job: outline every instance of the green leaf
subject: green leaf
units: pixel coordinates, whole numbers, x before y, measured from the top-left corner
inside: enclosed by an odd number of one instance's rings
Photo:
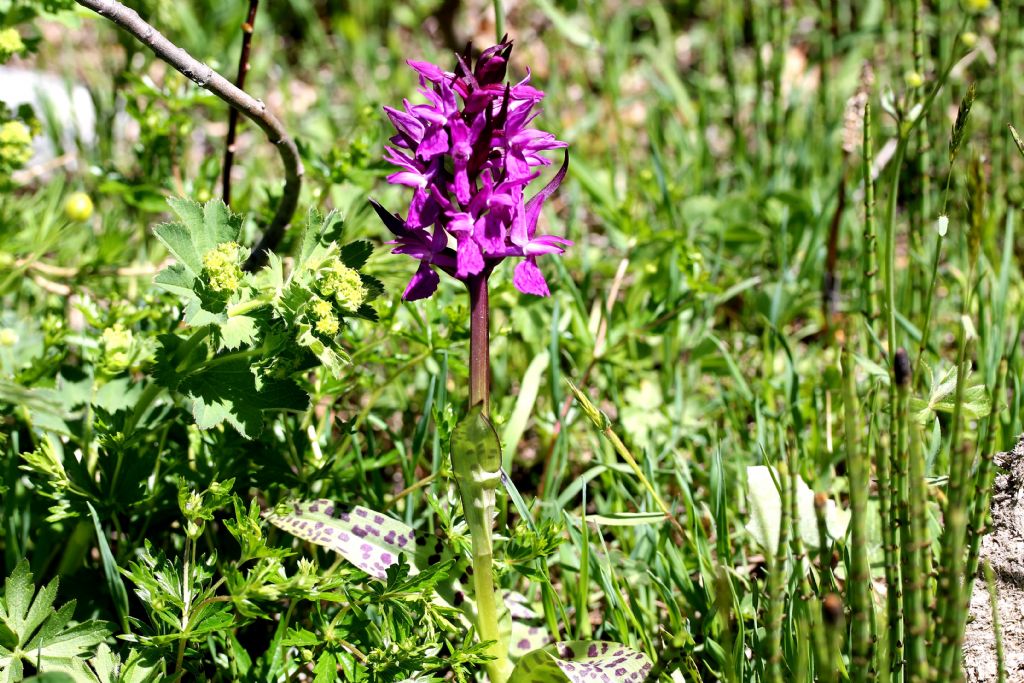
[[[5,680],[21,680],[24,662],[28,662],[42,671],[53,670],[71,673],[84,672],[81,680],[91,680],[82,658],[110,635],[111,630],[105,623],[91,620],[69,627],[75,604],[73,600],[54,611],[53,604],[56,597],[58,580],[54,580],[44,588],[36,592],[28,562],[22,560],[5,582],[5,592],[0,601],[0,621],[3,625],[3,643],[0,647],[0,673],[6,674]]]
[[[501,450],[499,440],[492,424],[483,414],[481,408],[477,406],[458,424],[452,434],[451,443],[452,457],[457,479],[461,476],[460,471],[470,477],[469,470],[479,468],[488,473],[497,473],[501,465]]]
[[[66,672],[52,671],[33,676],[29,678],[23,679],[23,683],[81,683],[81,679],[77,678]]]
[[[232,213],[220,199],[211,200],[204,205],[182,198],[170,198],[167,202],[182,222],[162,224],[154,228],[154,233],[183,267],[193,276],[199,276],[203,269],[202,257],[210,250],[225,242],[237,241],[241,235],[242,217]],[[162,278],[173,287],[181,285],[183,278],[179,273]]]
[[[332,683],[337,680],[338,672],[338,663],[336,657],[332,653],[325,651],[320,656],[313,670],[315,676],[313,680],[316,683]]]
[[[343,264],[358,271],[363,267],[373,251],[373,245],[369,241],[359,240],[345,245],[340,249],[339,258]]]
[[[932,419],[932,415],[939,412],[949,414],[954,413],[957,381],[958,369],[954,366],[947,369],[943,374],[933,377],[928,400],[915,397],[910,399],[910,408],[914,420],[921,424],[926,424]],[[987,416],[991,411],[991,402],[987,387],[981,383],[972,383],[969,372],[965,380],[968,384],[964,387],[962,408],[965,416],[969,418],[979,418]]]
[[[202,260],[202,254],[197,252],[188,228],[181,224],[176,223],[160,224],[154,228],[154,235],[163,243],[178,262],[190,275],[197,276],[203,271]]]
[[[503,450],[510,460],[518,447],[519,442],[524,432],[538,395],[542,378],[549,364],[549,352],[541,351],[531,362],[523,375],[520,385],[519,394],[512,414],[505,426],[502,435],[502,444]],[[506,470],[510,467],[510,463],[505,463]]]
[[[305,323],[301,323],[297,326],[300,332],[297,340],[299,345],[309,349],[334,378],[341,378],[345,365],[349,362],[349,357],[341,349],[326,343],[314,334],[311,327]]]
[[[119,569],[107,542],[106,536],[103,532],[97,512],[90,502],[86,501],[95,528],[99,550],[103,565],[104,577],[108,590],[121,622],[122,628],[125,632],[129,632],[128,623],[129,605],[127,592],[120,574]]]
[[[189,300],[194,298],[194,288],[197,277],[184,265],[184,261],[171,264],[158,273],[153,280],[155,284],[172,293]]]
[[[256,319],[246,315],[238,315],[227,319],[224,323],[218,326],[218,341],[220,350],[234,350],[243,345],[254,345],[259,332],[259,327]]]
[[[585,519],[589,523],[601,526],[638,526],[665,522],[667,518],[664,513],[658,512],[640,512],[632,513],[625,512],[621,513],[613,513],[606,515],[587,515]]]
[[[586,683],[596,680],[623,681],[642,681],[654,665],[646,655],[620,644],[596,641],[573,641],[555,643],[529,653],[519,660],[508,683]]]
[[[309,397],[294,381],[285,379],[267,379],[259,384],[246,359],[242,358],[221,361],[214,357],[207,366],[190,375],[181,382],[178,389],[193,401],[193,413],[199,429],[210,429],[226,421],[238,430],[241,435],[250,439],[254,438],[262,431],[264,411],[289,410],[302,411],[308,407]]]

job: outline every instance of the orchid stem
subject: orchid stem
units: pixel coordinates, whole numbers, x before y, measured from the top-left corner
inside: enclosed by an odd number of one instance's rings
[[[493,525],[497,480],[497,463],[489,463],[477,454],[474,462],[466,462],[469,451],[456,455],[453,450],[453,465],[462,498],[464,512],[472,542],[473,583],[477,608],[476,621],[478,637],[483,641],[493,641],[487,652],[495,658],[485,665],[490,683],[505,683],[511,675],[511,663],[508,656],[508,639],[501,627],[501,617],[505,608],[495,578],[493,560]],[[489,324],[488,278],[491,270],[487,269],[466,281],[470,299],[470,409],[479,408],[484,423],[488,424],[490,401]]]
[[[470,408],[480,404],[484,415],[489,417],[490,397],[489,325],[488,272],[484,272],[467,280],[470,300]]]

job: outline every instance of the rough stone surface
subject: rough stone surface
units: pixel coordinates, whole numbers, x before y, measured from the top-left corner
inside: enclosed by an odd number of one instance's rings
[[[981,558],[990,562],[995,576],[1007,682],[1024,683],[1024,439],[1010,452],[997,454],[994,459],[1000,469],[995,479],[991,509],[993,531],[982,539]],[[971,620],[967,625],[964,647],[964,669],[969,683],[997,681],[997,663],[990,600],[984,576],[979,571],[971,601]]]

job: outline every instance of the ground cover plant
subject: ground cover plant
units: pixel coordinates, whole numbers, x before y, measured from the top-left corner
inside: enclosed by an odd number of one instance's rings
[[[1019,214],[1024,153],[1019,2],[982,0],[665,2],[542,0],[416,0],[412,2],[0,0],[0,570],[0,681],[845,681],[1022,680],[1024,667],[1019,511],[1021,406]],[[33,89],[56,78],[73,96],[45,98]]]

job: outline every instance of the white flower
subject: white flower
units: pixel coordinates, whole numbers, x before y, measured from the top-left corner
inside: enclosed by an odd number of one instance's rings
[[[944,215],[940,215],[936,222],[935,226],[939,236],[943,237],[947,234],[949,222],[948,216],[943,214]]]

